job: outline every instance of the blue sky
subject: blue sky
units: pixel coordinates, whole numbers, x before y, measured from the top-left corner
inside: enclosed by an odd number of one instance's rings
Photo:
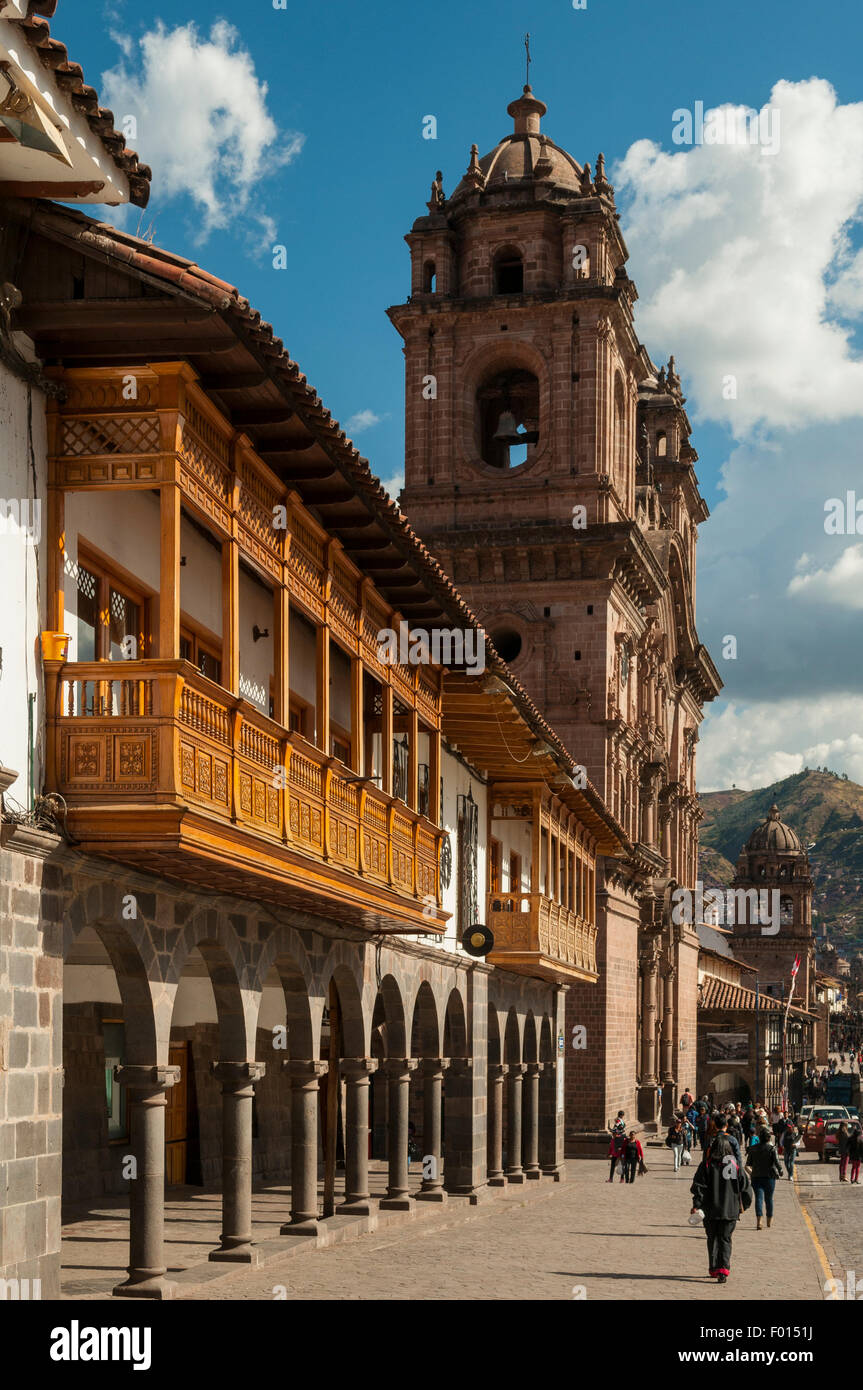
[[[700,545],[699,631],[715,655],[726,633],[740,635],[740,658],[721,665],[727,696],[710,714],[700,761],[709,785],[754,785],[822,760],[863,782],[862,646],[842,577],[863,581],[863,546],[825,549],[821,500],[861,480],[858,362],[863,305],[863,257],[856,265],[863,200],[863,9],[858,0],[833,0],[817,9],[798,0],[706,4],[685,0],[589,0],[584,11],[563,0],[527,3],[317,4],[248,0],[242,8],[194,0],[157,0],[145,9],[129,0],[61,0],[52,27],[118,118],[133,111],[140,123],[134,147],[156,169],[152,197],[140,228],[236,285],[270,321],[343,427],[366,411],[378,422],[351,432],[385,482],[401,472],[403,378],[400,340],[383,312],[409,293],[409,254],[402,238],[424,207],[436,168],[451,191],[465,169],[472,141],[485,153],[512,127],[505,109],[524,83],[523,32],[531,30],[532,86],[550,108],[542,128],[581,162],[603,150],[615,184],[637,287],[636,327],[657,362],[675,351],[689,400],[702,489],[714,513]],[[732,103],[758,108],[774,99],[783,104],[784,148],[775,161],[734,160],[727,151],[677,151],[671,141],[674,109]],[[202,150],[192,126],[209,101],[210,118],[242,151]],[[726,370],[741,373],[741,404],[732,411],[716,404],[717,383]],[[287,270],[272,269],[272,243],[287,247]],[[436,116],[438,140],[422,139],[423,116]],[[169,57],[178,75],[173,85],[155,80]],[[196,23],[184,57],[175,30]],[[804,633],[773,648],[763,635]],[[107,213],[134,231],[138,215]],[[845,274],[831,307],[830,286]],[[727,263],[727,287],[716,268]]]

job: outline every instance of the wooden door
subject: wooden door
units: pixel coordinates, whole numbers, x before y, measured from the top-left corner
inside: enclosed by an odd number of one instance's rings
[[[188,1126],[187,1086],[188,1074],[188,1041],[169,1047],[169,1065],[180,1067],[180,1080],[167,1090],[166,1129],[166,1152],[165,1165],[167,1186],[182,1185],[186,1183]]]

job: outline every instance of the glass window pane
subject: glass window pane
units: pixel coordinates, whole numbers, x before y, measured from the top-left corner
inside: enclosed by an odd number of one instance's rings
[[[140,606],[112,587],[109,596],[109,654],[111,660],[121,660],[127,655],[121,644],[125,638],[131,637],[135,644],[132,648],[133,657],[137,656],[137,645],[140,633]]]

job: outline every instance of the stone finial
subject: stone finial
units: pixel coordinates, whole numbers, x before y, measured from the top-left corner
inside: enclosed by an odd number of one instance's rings
[[[554,167],[548,149],[549,142],[547,135],[540,135],[540,153],[533,170],[534,178],[539,180],[551,177]]]
[[[607,197],[613,198],[614,189],[607,180],[605,174],[605,162],[604,155],[601,151],[597,157],[596,166],[595,185],[597,193],[605,194]]]
[[[595,191],[591,175],[591,167],[589,162],[586,162],[582,171],[580,188],[583,195],[588,196],[592,195]]]
[[[475,143],[471,145],[470,158],[468,168],[464,176],[464,181],[470,185],[477,188],[482,189],[485,184],[485,176],[480,165],[478,153],[478,145]]]

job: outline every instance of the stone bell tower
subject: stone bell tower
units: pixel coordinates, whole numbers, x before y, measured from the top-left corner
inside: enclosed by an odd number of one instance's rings
[[[694,627],[696,527],[709,515],[698,488],[680,379],[672,362],[658,371],[633,330],[634,287],[603,156],[582,165],[540,130],[546,107],[528,87],[507,107],[513,129],[483,158],[473,145],[467,170],[449,198],[438,173],[427,208],[406,237],[411,253],[411,298],[387,312],[405,342],[406,458],[402,509],[483,622],[493,643],[619,819],[631,843],[627,859],[607,862],[598,893],[600,982],[571,989],[567,1018],[588,1028],[588,1053],[569,1054],[567,1131],[588,1141],[620,1107],[653,1123],[660,1083],[665,1108],[672,1102],[682,1064],[682,1084],[694,1083],[698,943],[691,925],[676,926],[666,910],[671,882],[695,886],[698,810],[694,781],[695,749],[703,705],[722,685]]]
[[[799,954],[801,959],[795,990],[796,1001],[804,1006],[812,1001],[815,979],[815,940],[812,922],[812,880],[808,857],[797,833],[781,819],[778,807],[773,804],[764,822],[756,826],[739,856],[732,886],[741,905],[734,924],[735,949],[741,958],[758,969],[761,990],[783,997],[787,996],[795,957]],[[760,895],[757,911],[752,889]]]

